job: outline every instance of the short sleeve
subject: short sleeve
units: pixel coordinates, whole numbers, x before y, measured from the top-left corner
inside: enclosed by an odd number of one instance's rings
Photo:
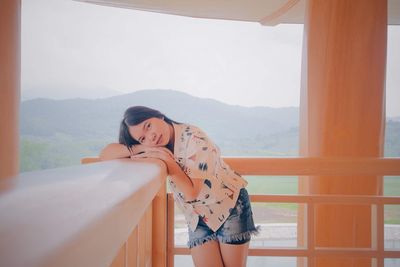
[[[204,132],[200,129],[194,126],[192,131],[187,144],[186,151],[186,160],[184,170],[187,175],[191,178],[196,179],[211,179],[215,178],[215,174],[218,163],[220,159],[220,150]]]

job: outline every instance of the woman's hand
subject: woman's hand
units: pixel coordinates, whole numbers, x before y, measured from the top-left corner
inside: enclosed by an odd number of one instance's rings
[[[151,147],[145,146],[141,144],[139,144],[131,147],[131,151],[133,155],[139,154],[144,152],[153,151],[163,151],[167,153],[173,158],[174,158],[173,154],[170,150],[165,147]]]
[[[156,158],[161,160],[166,163],[168,170],[168,174],[172,175],[177,171],[176,167],[180,168],[177,164],[175,160],[171,151],[164,147],[148,147],[141,145],[135,145],[132,149],[132,154],[131,159],[153,158]]]

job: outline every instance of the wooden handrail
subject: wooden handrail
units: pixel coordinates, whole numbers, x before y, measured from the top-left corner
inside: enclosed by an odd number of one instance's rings
[[[296,157],[288,158],[252,157],[224,157],[224,161],[230,165],[234,169],[238,172],[244,175],[290,175],[294,176],[309,175],[333,175],[338,176],[371,175],[400,175],[400,158],[374,158],[370,157],[360,158],[330,157]],[[87,163],[98,162],[100,158],[94,157],[82,158],[82,163]]]
[[[372,175],[400,175],[400,158],[370,158],[316,157],[270,158],[225,157],[224,160],[238,172],[244,175],[291,175],[295,176],[308,175],[318,175],[322,176],[327,175],[337,176]]]
[[[133,162],[129,160],[116,160],[107,162],[19,174],[13,180],[12,187],[0,195],[0,266],[109,266],[123,243],[137,224],[161,187],[165,185],[165,179],[167,175],[165,166],[160,160],[151,160],[147,162]]]

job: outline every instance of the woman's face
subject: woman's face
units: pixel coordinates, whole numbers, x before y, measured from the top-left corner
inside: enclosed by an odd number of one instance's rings
[[[133,126],[129,126],[129,132],[132,137],[140,143],[146,146],[153,147],[157,147],[166,146],[169,142],[173,135],[173,127],[162,119],[156,118],[155,117],[146,120],[139,124]]]

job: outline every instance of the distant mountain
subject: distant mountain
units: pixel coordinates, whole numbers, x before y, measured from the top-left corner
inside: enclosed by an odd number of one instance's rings
[[[137,105],[143,105],[157,109],[176,121],[184,122],[196,125],[204,129],[220,148],[224,156],[297,156],[299,148],[298,144],[299,132],[299,108],[295,107],[280,108],[260,107],[246,107],[230,105],[211,99],[194,97],[185,93],[171,90],[145,90],[128,94],[99,99],[83,99],[79,98],[64,100],[34,99],[21,102],[20,118],[21,146],[21,171],[59,167],[78,163],[82,157],[96,156],[105,144],[117,141],[119,125],[126,107]],[[400,122],[398,118],[388,118],[386,123],[385,156],[400,156]]]
[[[92,100],[84,99],[55,100],[45,99],[35,99],[22,102],[21,107],[21,135],[52,136],[58,133],[62,133],[76,137],[107,137],[116,138],[124,110],[129,106],[142,105],[158,109],[172,119],[197,125],[205,130],[215,139],[223,142],[227,135],[236,140],[254,138],[261,135],[266,136],[286,131],[298,125],[298,108],[293,107],[283,108],[255,107],[251,108],[224,104],[215,100],[194,97],[185,93],[169,90],[146,90],[124,95],[101,99]]]
[[[24,101],[38,98],[45,95],[46,98],[59,100],[64,99],[76,98],[76,97],[88,99],[96,99],[105,98],[117,95],[125,94],[123,92],[105,87],[98,87],[89,89],[87,88],[58,88],[55,90],[51,87],[23,87],[21,93],[21,100]]]

